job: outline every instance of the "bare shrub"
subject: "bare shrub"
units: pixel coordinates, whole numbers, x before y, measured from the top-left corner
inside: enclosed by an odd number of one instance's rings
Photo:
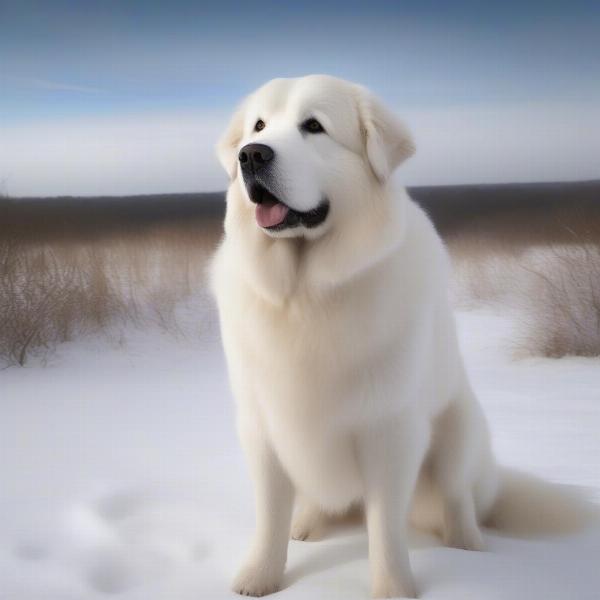
[[[108,326],[156,324],[168,331],[181,333],[177,315],[178,307],[200,291],[204,283],[204,270],[207,256],[212,250],[219,235],[219,230],[213,223],[202,226],[167,225],[139,233],[130,233],[107,237],[86,242],[62,239],[37,243],[8,237],[0,242],[0,359],[6,364],[25,364],[29,355],[42,354],[77,335],[105,330]]]
[[[458,235],[450,238],[447,242],[452,260],[452,268],[451,295],[455,305],[464,308],[474,308],[481,304],[498,305],[506,301],[513,288],[514,273],[511,268],[519,252],[507,244],[503,244],[495,240],[490,242],[485,236],[475,235]]]
[[[482,236],[468,235],[449,240],[449,247],[453,261],[454,275],[452,285],[453,299],[456,305],[465,308],[492,306],[513,314],[518,323],[519,337],[513,344],[520,355],[540,355],[550,357],[561,357],[567,355],[600,356],[600,244],[591,241],[566,244],[548,243],[530,247],[521,247],[499,242],[491,243]]]
[[[527,331],[523,344],[525,352],[552,357],[561,357],[567,355],[600,356],[600,246],[584,244],[580,245],[557,245],[531,250],[525,255],[519,265],[529,276],[525,284],[520,286],[521,294],[518,298],[518,308],[523,316],[522,322],[527,324]]]

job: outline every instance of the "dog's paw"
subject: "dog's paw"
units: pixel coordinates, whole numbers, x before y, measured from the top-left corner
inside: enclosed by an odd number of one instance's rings
[[[402,598],[417,598],[417,591],[412,577],[406,577],[402,581],[398,576],[387,576],[378,577],[373,583],[372,588],[372,597],[375,599]]]
[[[232,591],[244,596],[260,597],[270,594],[279,590],[283,574],[281,569],[275,569],[267,563],[265,564],[249,564],[242,568],[237,575],[232,585]]]
[[[485,544],[481,532],[479,528],[465,527],[461,529],[457,528],[453,528],[446,531],[444,537],[444,544],[449,547],[471,551],[485,551]]]
[[[291,538],[295,540],[304,541],[317,541],[323,539],[326,533],[329,517],[316,506],[308,505],[300,508],[296,513],[293,518],[291,530]]]
[[[325,527],[320,523],[303,519],[304,518],[298,518],[294,520],[291,529],[291,538],[300,541],[317,541],[322,540],[325,536]]]

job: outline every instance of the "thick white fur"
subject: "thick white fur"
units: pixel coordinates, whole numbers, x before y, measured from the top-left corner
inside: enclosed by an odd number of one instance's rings
[[[232,179],[227,196],[225,235],[212,264],[212,284],[218,303],[224,346],[237,407],[239,436],[248,459],[256,491],[256,535],[248,560],[232,586],[239,593],[256,596],[276,591],[282,580],[290,531],[299,540],[318,536],[329,515],[343,513],[357,504],[363,505],[367,523],[373,596],[416,596],[406,541],[407,519],[440,534],[448,545],[473,550],[483,549],[479,523],[488,516],[499,490],[499,471],[492,455],[486,422],[465,374],[447,296],[448,261],[446,251],[431,222],[402,189],[394,189],[388,176],[414,149],[406,129],[362,87],[323,75],[304,78],[271,81],[244,101],[219,146],[218,153]],[[274,235],[258,227],[236,163],[239,149],[252,140],[273,146],[278,160],[279,197],[295,209],[308,210],[326,196],[332,205],[327,221],[315,230],[297,229]],[[308,116],[316,116],[327,130],[325,134],[301,136],[297,125]],[[267,124],[263,132],[252,131],[258,117]],[[293,502],[299,504],[292,528]]]

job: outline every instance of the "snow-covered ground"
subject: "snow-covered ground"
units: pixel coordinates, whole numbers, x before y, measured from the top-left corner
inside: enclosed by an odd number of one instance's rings
[[[187,600],[235,598],[228,585],[243,556],[253,528],[252,491],[233,428],[233,408],[215,325],[192,339],[177,339],[158,331],[131,331],[119,346],[96,338],[64,344],[47,362],[0,371],[0,600],[93,600],[113,597],[128,600]],[[472,381],[489,417],[499,460],[555,481],[590,486],[600,495],[600,359],[511,359],[511,320],[479,309],[458,314],[460,336]],[[445,548],[434,540],[415,534],[411,555],[422,598],[469,600],[595,600],[600,597],[600,528],[573,537],[551,540],[515,540],[486,531],[487,552],[475,553]],[[320,543],[291,542],[285,588],[275,597],[288,598],[366,599],[369,595],[366,535],[362,529],[353,529]]]

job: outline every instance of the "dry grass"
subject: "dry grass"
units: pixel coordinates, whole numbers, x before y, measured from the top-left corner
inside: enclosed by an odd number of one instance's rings
[[[179,307],[188,300],[201,297],[204,289],[206,259],[216,243],[220,230],[216,223],[208,222],[203,224],[158,226],[139,233],[124,233],[95,238],[88,242],[75,239],[59,239],[36,242],[9,237],[0,242],[0,357],[5,364],[25,364],[30,356],[43,354],[60,343],[81,334],[103,331],[111,327],[131,324],[139,326],[153,323],[173,332],[179,332],[177,313]]]
[[[491,240],[486,236],[470,232],[451,236],[446,242],[452,259],[453,273],[451,284],[451,292],[455,305],[468,309],[483,305],[498,306],[505,302],[515,286],[515,275],[509,266],[514,266],[523,250],[516,247],[505,241],[497,240]]]
[[[182,314],[188,306],[196,323],[203,307],[194,306],[206,296],[204,270],[206,259],[220,237],[223,202],[221,194],[189,194],[125,198],[0,200],[0,364],[25,364],[31,356],[44,355],[59,343],[86,333],[104,334],[132,324],[141,327],[153,324],[175,333],[182,333]],[[515,313],[520,324],[520,338],[514,342],[521,352],[545,356],[600,355],[600,205],[597,201],[600,183],[422,188],[413,192],[434,219],[450,250],[455,268],[453,291],[457,304],[465,306],[490,305]]]
[[[492,306],[513,314],[517,320],[519,333],[513,344],[519,355],[538,355],[550,357],[560,357],[568,355],[589,356],[600,356],[600,244],[591,242],[566,244],[551,243],[527,247],[521,247],[499,242],[490,244],[485,238],[473,236],[459,237],[449,243],[454,265],[453,297],[456,304],[463,307]]]
[[[0,363],[24,365],[31,356],[44,356],[58,344],[83,334],[106,332],[130,326],[145,327],[151,324],[175,334],[182,334],[181,308],[201,301],[206,294],[204,272],[207,256],[212,252],[220,233],[218,221],[201,223],[157,226],[135,234],[131,232],[98,237],[86,242],[77,238],[48,240],[42,242],[22,241],[9,237],[0,243]],[[566,355],[600,356],[600,246],[594,243],[550,244],[525,247],[489,238],[476,231],[451,237],[448,241],[455,269],[453,292],[456,303],[463,306],[491,305],[513,311],[520,324],[520,338],[514,343],[521,353],[556,357]],[[197,324],[203,308],[196,305]]]
[[[523,342],[524,351],[530,354],[539,354],[551,357],[561,357],[567,355],[600,356],[600,246],[587,244],[583,245],[560,246],[556,245],[530,250],[519,263],[519,267],[529,275],[522,287],[523,292],[518,298],[522,320],[526,333]]]

